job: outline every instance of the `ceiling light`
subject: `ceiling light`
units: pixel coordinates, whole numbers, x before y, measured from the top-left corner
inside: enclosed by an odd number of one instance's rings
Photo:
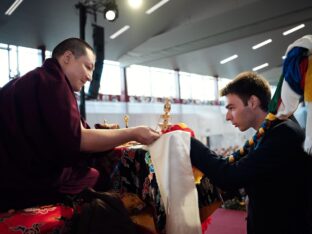
[[[265,63],[263,64],[253,68],[252,70],[255,71],[259,70],[268,66],[270,65],[267,63]]]
[[[267,39],[269,40],[266,40],[260,43],[253,46],[252,49],[255,50],[259,48],[272,42],[272,39]]]
[[[15,0],[15,1],[9,8],[5,13],[5,15],[11,15],[22,2],[24,0]]]
[[[105,5],[104,13],[103,11],[104,14],[104,18],[109,21],[113,22],[114,21],[118,18],[118,8],[115,2],[113,1],[109,2]]]
[[[159,8],[169,1],[170,0],[163,0],[159,2],[145,12],[147,14],[151,14],[152,13]]]
[[[129,29],[130,27],[131,26],[127,25],[125,26],[110,36],[111,39],[114,39]]]
[[[224,64],[237,58],[238,58],[238,55],[234,54],[236,55],[233,55],[227,58],[222,60],[221,62],[220,60],[220,64]]]
[[[305,24],[301,24],[284,32],[283,33],[284,37],[285,36],[294,32],[305,27]]]
[[[128,0],[129,5],[133,8],[137,9],[138,8],[142,5],[142,0]]]

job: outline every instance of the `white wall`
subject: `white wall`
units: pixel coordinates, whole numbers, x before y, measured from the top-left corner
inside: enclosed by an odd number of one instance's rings
[[[206,144],[206,137],[210,136],[210,145],[212,149],[237,145],[241,146],[254,132],[253,130],[242,133],[225,120],[225,108],[220,106],[185,105],[179,104],[172,104],[171,109],[171,123],[185,122],[195,133],[196,137]],[[162,120],[159,116],[164,113],[163,104],[159,103],[139,103],[109,102],[87,101],[86,105],[87,121],[92,128],[97,123],[103,123],[105,119],[109,123],[118,123],[121,127],[125,127],[123,117],[125,114],[129,115],[129,126],[146,125],[155,129]]]

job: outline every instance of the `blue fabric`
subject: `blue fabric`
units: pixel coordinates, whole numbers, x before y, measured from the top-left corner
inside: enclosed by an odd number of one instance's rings
[[[283,65],[283,75],[285,79],[288,83],[294,92],[295,91],[298,95],[303,95],[303,90],[300,85],[301,81],[304,77],[301,77],[300,66],[301,61],[304,56],[306,55],[307,49],[300,47],[295,47],[289,51]]]

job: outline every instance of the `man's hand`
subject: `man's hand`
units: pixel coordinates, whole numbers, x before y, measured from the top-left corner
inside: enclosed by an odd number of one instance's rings
[[[81,143],[80,147],[81,151],[86,152],[100,152],[108,150],[120,145],[124,144],[130,141],[136,141],[144,145],[148,145],[152,143],[160,137],[160,133],[150,128],[145,126],[141,126],[129,128],[117,129],[86,129],[81,125]]]
[[[135,140],[142,144],[147,145],[151,144],[152,143],[160,137],[160,133],[148,127],[144,126],[133,127],[134,136]]]

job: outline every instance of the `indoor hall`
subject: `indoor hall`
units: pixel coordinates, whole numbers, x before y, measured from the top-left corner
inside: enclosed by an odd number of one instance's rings
[[[243,129],[229,117],[230,106],[227,97],[219,93],[242,71],[252,71],[263,76],[270,86],[272,100],[275,93],[279,96],[278,84],[288,68],[287,52],[291,46],[298,43],[309,50],[302,55],[308,58],[312,47],[310,36],[306,43],[298,40],[311,33],[311,2],[306,0],[290,1],[243,0],[239,1],[171,0],[81,0],[56,1],[12,0],[0,3],[0,93],[0,105],[10,102],[3,90],[8,83],[13,83],[52,57],[52,52],[56,45],[67,38],[81,38],[92,46],[95,54],[92,81],[87,81],[82,88],[73,92],[76,108],[75,118],[81,116],[92,129],[118,129],[123,130],[146,126],[158,132],[169,133],[178,130],[190,134],[200,142],[226,160],[235,152],[242,152],[241,146],[248,152],[251,140],[258,144],[258,128]],[[178,189],[190,184],[183,180],[176,181],[178,171],[168,157],[159,168],[155,156],[146,154],[149,150],[135,138],[95,153],[101,156],[91,157],[90,167],[95,168],[101,173],[94,188],[99,191],[115,190],[122,195],[132,221],[138,224],[139,232],[154,233],[198,233],[202,230],[206,233],[247,233],[246,221],[248,192],[243,186],[233,191],[225,191],[214,184],[214,178],[190,164],[189,160],[178,162],[188,166],[189,177],[202,178],[201,182],[191,185],[193,193],[185,194]],[[40,152],[41,148],[49,148],[52,135],[60,133],[52,127],[29,130],[39,120],[44,120],[53,126],[53,118],[58,123],[67,116],[52,110],[57,100],[49,97],[49,88],[42,102],[49,115],[47,120],[35,112],[33,103],[11,115],[1,108],[2,129],[0,155],[17,155],[12,158],[18,161],[18,154],[4,143],[12,139],[11,144],[21,139],[31,148],[20,152]],[[3,212],[0,233],[8,227],[7,221],[13,220],[15,231],[35,230],[39,233],[65,232],[66,222],[48,222],[49,216],[45,216],[39,221],[24,218],[23,213],[15,214]],[[294,116],[305,134],[309,133],[310,112],[309,85],[304,86],[304,81],[300,81],[302,94],[292,95],[299,100],[295,104]],[[43,169],[35,155],[30,162],[25,155],[15,169],[2,175],[5,184],[0,191],[10,190],[11,183],[5,182],[15,170],[22,172],[35,168],[39,175]],[[55,202],[46,202],[45,212],[49,210],[55,215],[72,212],[67,207],[55,206]],[[48,168],[41,178],[49,178],[48,171],[55,166],[64,168],[65,162],[56,163],[48,157],[44,163]],[[301,75],[310,76],[309,63],[307,58],[300,66]],[[69,121],[67,125],[76,126],[74,138],[79,149],[79,122]],[[5,121],[20,121],[28,116],[31,120],[9,128]],[[171,183],[177,184],[177,196],[162,198],[168,196]],[[60,148],[63,154],[70,150],[66,139]],[[37,141],[35,136],[47,130],[46,138]],[[179,216],[169,215],[169,204],[173,204],[172,212],[184,213]],[[303,144],[306,151],[310,149],[309,134]],[[187,157],[191,156],[191,146],[187,144]],[[156,152],[160,154],[166,148],[163,144]],[[56,143],[64,139],[67,135],[60,137],[55,137]],[[12,106],[20,107],[15,97]],[[179,199],[184,200],[184,205],[176,205]],[[3,156],[3,166],[10,160]],[[194,209],[191,204],[198,202],[199,206]],[[42,212],[31,208],[27,212]],[[148,179],[150,186],[143,186]],[[121,167],[126,174],[120,175]],[[22,210],[13,208],[17,213]],[[17,184],[24,180],[15,180]],[[29,190],[34,190],[30,185]]]

